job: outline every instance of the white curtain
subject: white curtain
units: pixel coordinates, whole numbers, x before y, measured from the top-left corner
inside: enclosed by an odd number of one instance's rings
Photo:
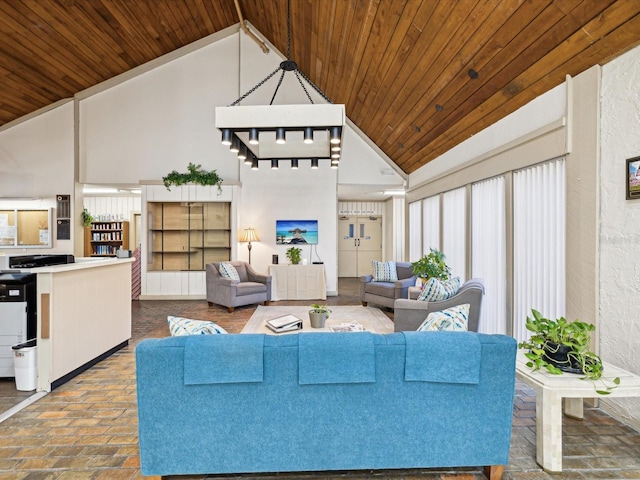
[[[457,189],[446,192],[443,196],[443,203],[442,234],[443,242],[441,251],[446,255],[447,264],[451,267],[453,276],[459,276],[463,282],[466,278],[466,191],[465,186]]]
[[[565,315],[565,163],[563,158],[555,161],[534,166],[514,173],[513,178],[514,254],[514,287],[513,310],[514,336],[519,342],[530,336],[525,327],[525,321],[533,308],[539,311],[548,318],[556,318]]]
[[[409,261],[413,262],[418,260],[422,255],[422,209],[421,211],[422,201],[417,201],[409,204]]]
[[[505,205],[505,186],[504,177],[497,177],[488,180],[472,184],[471,203],[472,218],[471,222],[472,262],[472,276],[483,279],[485,287],[485,295],[483,299],[479,327],[479,332],[507,334],[507,301],[506,240]]]
[[[426,255],[430,252],[430,248],[440,249],[440,195],[435,195],[427,198],[422,201],[422,216],[423,222],[422,241],[422,255]]]

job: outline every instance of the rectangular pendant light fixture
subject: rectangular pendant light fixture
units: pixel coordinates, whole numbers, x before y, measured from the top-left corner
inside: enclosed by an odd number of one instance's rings
[[[246,156],[245,150],[255,155],[257,160],[287,159],[297,159],[304,158],[315,159],[312,163],[316,169],[318,160],[336,158],[336,147],[340,148],[342,140],[342,133],[346,118],[344,105],[328,104],[295,104],[291,105],[267,105],[215,107],[215,126],[222,131],[223,145],[228,141],[235,150],[236,144],[235,138],[239,140],[238,150]]]

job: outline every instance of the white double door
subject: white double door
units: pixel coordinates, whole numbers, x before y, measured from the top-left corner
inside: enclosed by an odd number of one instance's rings
[[[338,227],[338,277],[356,277],[372,273],[371,260],[382,260],[382,217],[377,217],[344,216],[339,218]]]

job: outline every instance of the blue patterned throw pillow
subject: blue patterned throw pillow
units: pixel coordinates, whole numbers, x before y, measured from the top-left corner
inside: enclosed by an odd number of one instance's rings
[[[434,277],[430,277],[424,285],[422,290],[417,300],[426,301],[442,301],[447,299],[456,294],[460,288],[460,278],[456,277],[445,281],[442,281]]]
[[[174,336],[195,335],[204,334],[227,334],[227,331],[213,322],[207,321],[195,320],[181,317],[169,316],[167,318],[171,335]]]
[[[225,263],[221,263],[219,268],[219,272],[222,277],[231,279],[238,282],[240,281],[240,277],[235,267],[229,263]]]
[[[396,262],[394,261],[383,262],[372,260],[373,272],[373,281],[380,282],[394,282],[398,280],[396,266]]]
[[[468,319],[470,304],[463,304],[440,311],[430,313],[418,329],[418,331],[468,331]]]

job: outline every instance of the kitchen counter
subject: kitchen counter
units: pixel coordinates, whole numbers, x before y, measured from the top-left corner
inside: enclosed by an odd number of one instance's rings
[[[37,274],[37,310],[38,314],[37,339],[37,391],[50,391],[87,368],[126,345],[131,336],[131,264],[135,258],[77,258],[75,263],[33,268],[28,271]]]

